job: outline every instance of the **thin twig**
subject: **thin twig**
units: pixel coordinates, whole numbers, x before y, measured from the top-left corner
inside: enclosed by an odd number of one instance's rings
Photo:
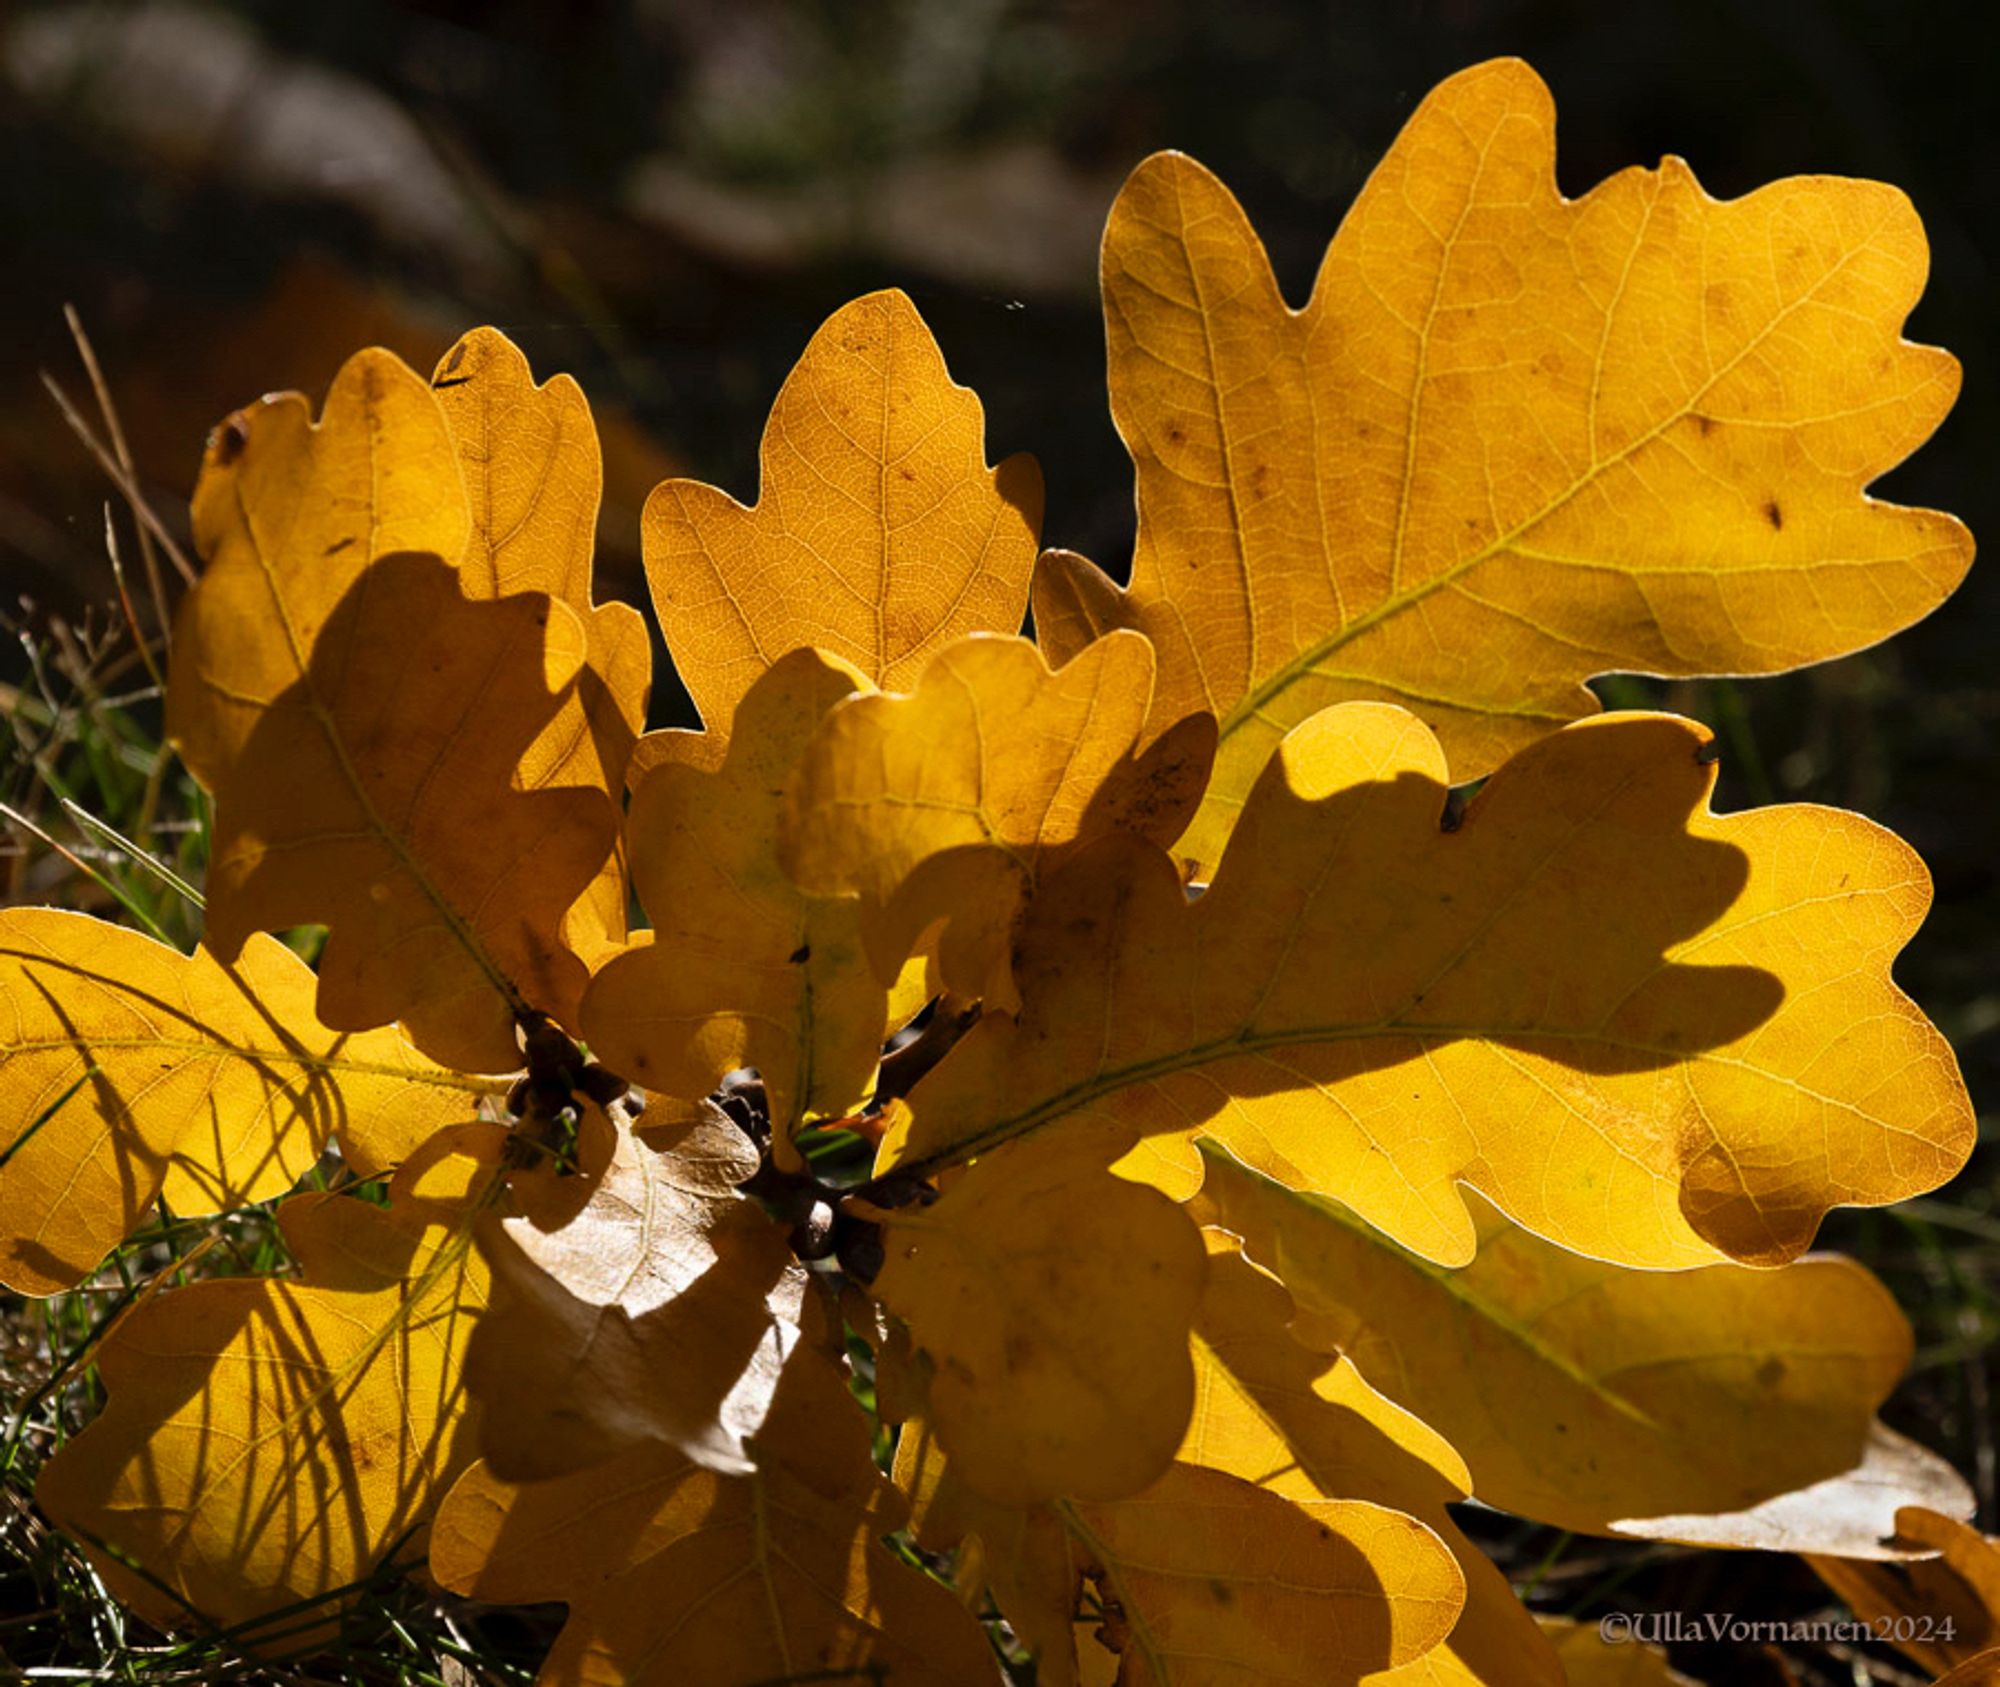
[[[89,379],[115,456],[127,480],[136,486],[136,469],[120,420],[92,344],[73,305],[65,304],[64,315]],[[138,530],[142,559],[163,642],[170,646],[171,633],[162,578],[152,538],[141,521]]]
[[[196,580],[195,571],[173,536],[150,506],[136,482],[121,466],[91,428],[58,382],[44,370],[40,378],[62,413],[66,423],[97,460],[138,518],[160,543],[186,584],[192,586]]]

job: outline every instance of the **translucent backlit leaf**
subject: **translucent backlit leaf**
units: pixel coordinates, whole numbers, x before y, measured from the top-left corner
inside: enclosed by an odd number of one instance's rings
[[[1883,1554],[1900,1504],[1970,1505],[1970,1494],[1949,1466],[1914,1449],[1893,1475],[1870,1445],[1882,1432],[1874,1415],[1909,1366],[1913,1338],[1881,1283],[1853,1261],[1818,1255],[1770,1272],[1727,1264],[1668,1274],[1627,1271],[1547,1244],[1479,1203],[1476,1258],[1454,1271],[1399,1248],[1334,1202],[1299,1195],[1238,1165],[1210,1146],[1202,1203],[1279,1276],[1312,1321],[1314,1343],[1347,1354],[1378,1387],[1440,1431],[1465,1459],[1480,1500],[1562,1528],[1764,1549]]]
[[[302,1267],[299,1278],[223,1278],[164,1293],[132,1310],[112,1331],[97,1355],[109,1401],[102,1415],[43,1468],[35,1494],[46,1512],[87,1546],[96,1569],[120,1600],[162,1628],[245,1624],[238,1644],[270,1656],[307,1651],[331,1637],[339,1610],[356,1597],[354,1585],[384,1565],[422,1562],[425,1530],[442,1496],[473,1457],[460,1366],[465,1339],[485,1295],[486,1274],[471,1243],[472,1214],[491,1186],[500,1133],[484,1126],[434,1142],[395,1177],[386,1210],[343,1195],[301,1195],[279,1209],[286,1242]]]
[[[1154,658],[1150,646],[1136,634],[1116,633],[1093,643],[1054,673],[1027,640],[989,636],[960,640],[932,659],[912,695],[855,697],[835,710],[815,736],[794,780],[784,845],[786,863],[801,886],[823,894],[859,893],[864,934],[877,975],[892,978],[934,922],[944,921],[937,951],[942,982],[963,995],[1005,1001],[1012,992],[1003,967],[1013,924],[1041,872],[1053,870],[1091,838],[1124,829],[1166,845],[1179,835],[1199,800],[1213,745],[1213,722],[1197,715],[1150,744],[1142,739],[1152,691]]]
[[[313,1017],[313,974],[294,954],[269,937],[252,937],[232,968],[204,949],[186,957],[142,935],[75,913],[43,908],[0,912],[0,1282],[25,1293],[49,1294],[76,1284],[137,1226],[162,1190],[177,1215],[224,1211],[286,1193],[336,1136],[349,1163],[368,1176],[397,1164],[436,1128],[463,1121],[492,1083],[444,1070],[419,1057],[395,1029],[341,1035]]]
[[[661,630],[710,734],[725,736],[739,701],[765,669],[791,649],[814,646],[830,651],[886,690],[909,690],[932,654],[955,638],[977,630],[1015,634],[1022,624],[1042,511],[1041,474],[1031,458],[1015,455],[992,470],[984,461],[983,414],[975,396],[952,382],[931,334],[906,296],[892,289],[843,306],[815,335],[774,403],[762,446],[762,487],[754,508],[702,483],[680,480],[662,484],[647,501],[643,532],[645,563]]]
[[[583,1033],[608,1065],[646,1088],[688,1098],[702,1097],[733,1069],[752,1065],[763,1076],[773,1126],[789,1160],[789,1138],[810,1112],[840,1116],[860,1102],[874,1072],[889,1011],[887,994],[862,959],[858,903],[803,895],[779,865],[777,846],[785,785],[816,726],[834,704],[865,683],[855,671],[815,651],[801,650],[782,658],[744,696],[725,761],[709,767],[710,734],[655,733],[656,756],[634,794],[625,829],[634,878],[653,928],[603,966],[591,982],[582,1010]]]
[[[1137,467],[1139,526],[1131,590],[1122,593],[1083,559],[1052,552],[1038,577],[1035,622],[1057,659],[1112,625],[1137,627],[1160,649],[1159,722],[1206,709],[1221,722],[1216,781],[1184,848],[1210,867],[1276,740],[1321,707],[1354,698],[1402,701],[1439,733],[1458,781],[1484,774],[1532,739],[1597,707],[1580,682],[1600,672],[1763,673],[1817,661],[1878,641],[1930,611],[1964,575],[1973,547],[1951,517],[1872,502],[1863,490],[1931,434],[1959,390],[1955,360],[1899,338],[1929,267],[1924,234],[1906,197],[1887,185],[1825,177],[1795,177],[1726,203],[1710,199],[1681,160],[1621,172],[1574,202],[1557,192],[1549,91],[1525,64],[1501,59],[1452,76],[1426,98],[1340,225],[1304,310],[1288,308],[1248,218],[1216,178],[1182,154],[1157,154],[1133,172],[1111,213],[1101,261],[1113,414]]]
[[[1470,1259],[1476,1232],[1459,1183],[1477,1188],[1518,1222],[1573,1250],[1637,1267],[1784,1261],[1804,1250],[1827,1207],[1888,1202],[1936,1186],[1961,1166],[1972,1144],[1972,1117],[1950,1050],[1887,973],[1929,901],[1922,863],[1895,838],[1851,814],[1800,806],[1713,816],[1705,732],[1670,716],[1607,717],[1556,733],[1514,759],[1457,815],[1436,740],[1398,708],[1355,704],[1326,711],[1290,733],[1259,784],[1211,888],[1191,903],[1169,858],[1130,837],[1107,838],[1042,886],[1014,952],[1021,1017],[986,1017],[910,1095],[908,1124],[887,1145],[890,1162],[921,1171],[1029,1132],[1060,1126],[1152,1141],[1150,1176],[1185,1194],[1200,1174],[1189,1138],[1199,1129],[1289,1185],[1331,1193],[1404,1244],[1444,1264]]]

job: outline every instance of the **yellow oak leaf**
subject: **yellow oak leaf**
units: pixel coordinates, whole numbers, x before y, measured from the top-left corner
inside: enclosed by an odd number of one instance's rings
[[[42,1469],[35,1495],[46,1513],[85,1545],[99,1574],[121,1602],[162,1628],[244,1625],[236,1643],[266,1656],[308,1651],[332,1638],[356,1583],[382,1567],[422,1561],[425,1531],[441,1497],[474,1457],[460,1359],[485,1292],[486,1273],[472,1244],[472,1216],[492,1185],[503,1133],[487,1126],[436,1137],[393,1180],[386,1210],[342,1194],[297,1195],[278,1210],[299,1278],[218,1278],[164,1293],[126,1314],[97,1354],[109,1401],[101,1415]]]
[[[1412,1664],[1443,1643],[1461,1609],[1465,1582],[1450,1554],[1425,1525],[1392,1509],[1360,1501],[1293,1500],[1223,1471],[1179,1461],[1142,1494],[1107,1502],[1067,1500],[1023,1509],[994,1504],[972,1491],[922,1422],[907,1427],[897,1449],[896,1480],[911,1499],[918,1538],[935,1549],[976,1537],[976,1561],[1010,1623],[1037,1649],[1038,1681],[1066,1687],[1080,1678],[1070,1644],[1072,1616],[1089,1607],[1098,1614],[1094,1643],[1119,1653],[1119,1687],[1217,1687],[1241,1682],[1325,1687],[1386,1679],[1382,1673]]]
[[[462,595],[454,571],[434,556],[398,552],[371,565],[320,628],[300,678],[264,700],[257,727],[229,764],[190,763],[216,796],[215,839],[208,880],[208,942],[227,959],[255,932],[316,922],[330,928],[319,971],[318,1013],[330,1026],[356,1030],[401,1018],[418,1047],[444,1063],[490,1072],[519,1065],[515,1025],[535,1010],[572,1024],[587,974],[556,928],[608,857],[617,819],[606,791],[592,786],[525,792],[515,782],[522,754],[559,710],[584,658],[583,629],[570,609],[534,593],[477,603]],[[283,621],[231,622],[217,605],[216,621],[183,611],[174,697],[240,697],[234,653],[281,633]],[[212,584],[237,586],[213,567],[188,601],[196,606]],[[421,648],[409,644],[411,625],[427,629]]]
[[[1244,1259],[1234,1237],[1209,1229],[1209,1275],[1195,1323],[1196,1405],[1179,1460],[1224,1471],[1290,1499],[1361,1499],[1416,1517],[1446,1543],[1466,1580],[1465,1604],[1448,1640],[1409,1664],[1368,1677],[1370,1687],[1561,1687],[1562,1670],[1503,1575],[1454,1522],[1444,1507],[1470,1497],[1473,1482],[1463,1460],[1440,1436],[1372,1388],[1349,1359],[1313,1352],[1290,1334],[1294,1303],[1283,1287]]]
[[[1889,978],[1889,965],[1929,904],[1928,875],[1908,847],[1858,816],[1800,805],[1718,817],[1705,807],[1714,777],[1702,728],[1668,716],[1609,716],[1568,727],[1519,754],[1461,811],[1447,808],[1447,775],[1437,742],[1413,717],[1389,705],[1349,704],[1325,711],[1289,733],[1254,792],[1213,884],[1191,902],[1169,857],[1128,835],[1104,839],[1041,887],[1013,952],[1022,1014],[985,1017],[913,1091],[885,1146],[886,1163],[918,1173],[1053,1126],[1149,1143],[1149,1179],[1184,1195],[1198,1182],[1197,1130],[1290,1185],[1332,1194],[1406,1246],[1447,1265],[1470,1259],[1476,1234],[1460,1183],[1562,1247],[1634,1267],[1679,1268],[1730,1258],[1772,1265],[1799,1255],[1832,1205],[1886,1203],[1936,1186],[1962,1166],[1973,1140],[1970,1108],[1949,1047]]]
[[[645,1088],[692,1099],[706,1094],[732,1069],[755,1066],[765,1082],[774,1135],[787,1163],[794,1163],[789,1140],[808,1114],[843,1116],[861,1101],[874,1074],[889,1013],[888,995],[863,960],[857,902],[802,895],[778,863],[778,835],[785,785],[820,720],[835,703],[866,683],[854,670],[816,650],[787,654],[756,681],[739,706],[725,761],[706,767],[711,734],[667,733],[632,799],[625,832],[633,876],[653,928],[604,964],[590,983],[580,1022],[586,1039],[606,1064]]]
[[[1205,709],[1221,723],[1215,782],[1183,850],[1211,867],[1259,770],[1283,732],[1324,706],[1353,698],[1403,701],[1439,733],[1457,782],[1485,774],[1533,738],[1598,707],[1580,681],[1602,673],[1766,673],[1819,661],[1878,641],[1929,611],[1958,584],[1973,555],[1969,535],[1949,516],[1871,501],[1863,489],[1928,438],[1957,396],[1956,361],[1899,337],[1928,270],[1917,214],[1897,189],[1865,181],[1802,176],[1718,203],[1679,159],[1621,172],[1573,202],[1555,186],[1553,102],[1527,65],[1500,59],[1449,78],[1422,103],[1339,227],[1304,310],[1289,309],[1247,216],[1217,179],[1182,154],[1158,154],[1135,170],[1112,209],[1101,256],[1113,415],[1136,465],[1139,523],[1131,589],[1122,592],[1082,558],[1051,552],[1037,575],[1035,624],[1057,659],[1112,625],[1143,630],[1160,650],[1159,723]]]
[[[1854,1261],[1817,1255],[1769,1272],[1726,1263],[1678,1273],[1631,1272],[1551,1246],[1480,1203],[1477,1257],[1453,1271],[1399,1248],[1333,1201],[1299,1195],[1236,1164],[1209,1145],[1202,1203],[1287,1285],[1309,1323],[1312,1343],[1344,1352],[1379,1389],[1435,1427],[1464,1458],[1481,1501],[1566,1529],[1757,1549],[1890,1555],[1898,1505],[1916,1502],[1970,1511],[1971,1493],[1947,1464],[1882,1429],[1874,1415],[1909,1366],[1910,1329],[1882,1284]]]
[[[494,1278],[491,1303],[472,1340],[465,1373],[473,1396],[489,1406],[480,1451],[496,1476],[519,1481],[564,1474],[646,1442],[664,1443],[699,1465],[740,1475],[753,1468],[743,1442],[760,1426],[796,1336],[806,1277],[771,1218],[735,1187],[757,1170],[756,1149],[720,1108],[704,1103],[663,1129],[648,1112],[644,1142],[617,1116],[610,1159],[560,1210],[486,1216],[478,1238]]]
[[[872,1464],[868,1424],[814,1332],[787,1361],[771,1412],[751,1443],[756,1469],[734,1477],[700,1466],[665,1446],[640,1446],[606,1463],[547,1481],[510,1486],[479,1464],[456,1486],[440,1514],[430,1550],[432,1571],[447,1588],[501,1603],[564,1600],[570,1615],[538,1679],[549,1687],[762,1687],[781,1681],[878,1677],[907,1687],[986,1687],[995,1669],[983,1631],[946,1588],[899,1560],[881,1542],[903,1524],[904,1504]]]
[[[479,599],[537,591],[570,604],[585,624],[587,657],[563,709],[524,756],[519,780],[525,790],[578,785],[621,791],[633,745],[643,729],[651,675],[651,647],[644,620],[629,604],[593,602],[593,561],[604,470],[597,435],[585,395],[567,374],[536,384],[525,356],[498,329],[479,328],[464,336],[440,361],[431,381],[460,461],[471,533],[457,566],[466,595]],[[615,850],[564,929],[587,960],[626,937],[628,894],[623,856]]]
[[[1693,1680],[1672,1669],[1660,1648],[1646,1643],[1614,1643],[1601,1636],[1598,1624],[1542,1615],[1536,1619],[1559,1659],[1570,1687],[1699,1687]]]
[[[783,843],[785,862],[802,888],[822,894],[859,893],[869,957],[879,977],[892,978],[940,918],[939,977],[948,989],[1007,1003],[1004,961],[1013,924],[1041,872],[1053,870],[1093,837],[1124,829],[1166,845],[1181,833],[1199,801],[1213,747],[1213,721],[1193,716],[1151,744],[1142,741],[1153,685],[1153,649],[1137,634],[1118,632],[1094,642],[1053,673],[1031,642],[984,634],[949,645],[926,666],[913,694],[856,696],[834,710],[815,735],[793,782]]]
[[[851,664],[884,690],[908,690],[936,649],[969,631],[1020,631],[1042,513],[1041,471],[1025,454],[985,465],[982,410],[975,395],[952,382],[930,332],[906,296],[891,289],[845,305],[818,330],[775,401],[762,443],[762,486],[754,508],[698,481],[666,481],[648,499],[643,522],[644,560],[658,620],[677,667],[711,735],[727,736],[738,703],[763,671],[787,651],[817,645]]]
[[[1000,1504],[1023,1505],[1060,1496],[1110,1500],[1137,1492],[1164,1473],[1185,1430],[1193,1394],[1186,1332],[1205,1272],[1201,1242],[1187,1216],[1159,1192],[1109,1174],[1085,1143],[1057,1141],[1008,1146],[984,1156],[934,1203],[888,1213],[883,1238],[886,1259],[871,1288],[884,1305],[904,1320],[934,1366],[929,1411],[964,1483]]]
[[[233,416],[212,439],[194,501],[195,531],[208,567],[179,610],[166,723],[190,767],[218,799],[209,885],[208,941],[227,960],[252,931],[314,922],[332,927],[320,972],[319,1016],[331,1026],[355,1031],[401,1017],[424,1052],[463,1069],[505,1070],[518,1064],[513,1021],[531,1009],[571,1022],[586,974],[556,928],[611,853],[617,818],[601,785],[522,790],[521,760],[559,714],[585,660],[585,632],[573,609],[532,593],[476,604],[462,594],[452,564],[467,542],[466,498],[450,433],[427,385],[388,353],[362,352],[342,368],[317,427],[295,394]],[[421,652],[411,646],[410,627],[425,629]]]
[[[145,936],[74,912],[16,908],[0,917],[0,1282],[27,1294],[50,1294],[74,1285],[137,1227],[159,1194],[181,1215],[222,1211],[285,1194],[336,1136],[349,1165],[368,1177],[400,1162],[437,1128],[466,1120],[492,1081],[440,1069],[419,1056],[394,1028],[344,1035],[323,1027],[312,1014],[314,975],[291,951],[264,935],[251,938],[232,967],[204,948],[187,957]]]
[[[1989,1667],[2000,1653],[2000,1544],[1969,1524],[1924,1506],[1907,1506],[1895,1513],[1896,1538],[1913,1549],[1937,1554],[1911,1562],[1885,1563],[1809,1554],[1806,1561],[1858,1618],[1922,1669],[1941,1675],[1986,1657]]]

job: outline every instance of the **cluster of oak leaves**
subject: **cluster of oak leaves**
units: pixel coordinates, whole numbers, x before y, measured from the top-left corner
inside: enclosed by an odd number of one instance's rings
[[[1444,1509],[1467,1496],[1570,1530],[1807,1552],[1860,1611],[2000,1582],[1957,1477],[1873,1419],[1910,1357],[1908,1326],[1866,1271],[1804,1252],[1829,1206],[1886,1203],[1941,1184],[1966,1160],[1973,1126],[1951,1053],[1888,975],[1929,898],[1922,864],[1867,820],[1809,806],[1714,816],[1709,734],[1669,715],[1594,716],[1589,675],[1771,672],[1871,644],[1934,607],[1971,560],[1957,523],[1863,495],[1950,407],[1956,365],[1899,337],[1926,269],[1922,230],[1892,188],[1805,178],[1717,204],[1676,160],[1560,198],[1547,91],[1506,61],[1437,89],[1366,187],[1296,314],[1227,190],[1177,154],[1142,164],[1112,210],[1103,261],[1112,410],[1138,470],[1133,584],[1039,544],[1040,475],[1024,457],[986,467],[981,415],[900,293],[860,298],[820,329],[774,405],[757,505],[672,481],[646,507],[645,558],[659,623],[706,730],[643,734],[650,650],[637,612],[591,599],[600,459],[583,395],[480,330],[425,380],[380,350],[348,362],[316,421],[296,394],[240,411],[213,436],[192,509],[205,571],[176,622],[167,727],[215,804],[205,943],[193,956],[63,910],[0,914],[0,1277],[31,1294],[75,1285],[163,1198],[183,1216],[273,1199],[297,1272],[153,1292],[102,1343],[103,1415],[46,1466],[39,1500],[138,1612],[276,1654],[324,1642],[356,1584],[392,1564],[483,1600],[568,1603],[547,1682],[994,1681],[994,1638],[1060,1683],[1536,1683],[1595,1677],[1596,1637],[1537,1625]],[[359,1183],[288,1195],[331,1143]],[[1918,1663],[1948,1669],[1991,1632],[1971,1620]],[[317,975],[269,932],[327,927]],[[874,1424],[901,1425],[885,1476]]]

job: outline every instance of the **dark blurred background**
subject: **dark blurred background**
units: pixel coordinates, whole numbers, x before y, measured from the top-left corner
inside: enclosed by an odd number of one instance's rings
[[[608,466],[600,592],[637,596],[637,509],[654,481],[687,472],[754,496],[758,436],[774,389],[818,322],[857,292],[892,283],[910,291],[988,414],[990,456],[1034,450],[1049,482],[1047,536],[1122,571],[1131,546],[1131,472],[1107,417],[1094,259],[1101,221],[1122,175],[1150,150],[1179,146],[1214,167],[1247,204],[1296,303],[1350,198],[1418,98],[1443,75],[1493,53],[1525,55],[1552,84],[1561,115],[1560,181],[1574,195],[1617,168],[1679,152],[1719,196],[1798,171],[1878,176],[1909,191],[1930,229],[1935,273],[1910,334],[1951,347],[1966,363],[1965,397],[1936,439],[1880,490],[1960,512],[1982,536],[2000,535],[1995,449],[2000,8],[1868,0],[1706,0],[1614,5],[1575,0],[1433,0],[1409,5],[1238,0],[785,4],[772,0],[575,0],[546,4],[299,0],[0,4],[0,611],[32,640],[107,611],[103,478],[39,388],[39,369],[86,393],[60,310],[73,301],[98,344],[151,500],[177,523],[210,424],[266,389],[321,391],[349,351],[379,341],[423,368],[466,326],[499,323],[546,373],[577,374],[597,409]],[[1665,703],[1715,724],[1725,741],[1723,807],[1799,797],[1860,808],[1915,841],[1936,872],[1940,903],[1900,975],[1958,1044],[1983,1113],[2000,1102],[1993,732],[2000,723],[2000,564],[1988,562],[1934,619],[1885,647],[1802,675],[1745,683],[1609,682],[1612,701]],[[1943,1199],[1907,1218],[1842,1215],[1828,1233],[1888,1274],[1919,1325],[1919,1372],[1892,1417],[1967,1468],[1996,1526],[1991,1382],[2000,1272],[1991,1148]],[[19,642],[0,652],[0,679],[20,677]],[[1759,1593],[1773,1614],[1807,1586]],[[1552,1589],[1576,1559],[1548,1553]],[[658,721],[686,705],[662,684]]]

